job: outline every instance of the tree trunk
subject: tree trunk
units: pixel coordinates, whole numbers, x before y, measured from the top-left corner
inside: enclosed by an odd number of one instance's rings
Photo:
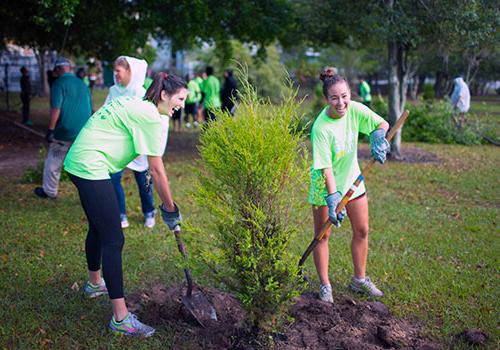
[[[403,44],[394,40],[389,40],[388,45],[389,79],[388,90],[388,109],[389,121],[391,126],[395,125],[405,107],[408,87],[409,75],[411,72],[408,62],[408,48]],[[401,141],[402,127],[395,134],[392,140],[391,151],[390,156],[395,159],[401,159]]]
[[[46,71],[46,54],[44,49],[36,49],[35,52],[36,58],[39,66],[40,82],[39,95],[42,96],[47,96],[49,93],[49,88]]]

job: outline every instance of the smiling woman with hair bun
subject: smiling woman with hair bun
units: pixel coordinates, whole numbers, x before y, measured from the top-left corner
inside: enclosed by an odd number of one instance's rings
[[[353,234],[351,248],[354,272],[350,285],[351,290],[377,297],[384,295],[365,274],[368,251],[368,202],[363,181],[346,205],[346,210],[336,215],[335,211],[343,196],[360,173],[357,157],[358,136],[359,132],[370,136],[372,154],[377,161],[384,163],[390,145],[384,137],[389,127],[387,122],[363,104],[351,100],[351,92],[347,80],[336,72],[335,68],[328,67],[320,73],[320,79],[323,83],[323,93],[327,104],[316,118],[311,131],[311,140],[313,152],[313,163],[311,169],[311,186],[308,200],[312,205],[315,235],[319,233],[323,225],[329,220],[338,227],[346,214],[349,216]],[[324,238],[319,242],[314,251],[314,260],[320,281],[319,296],[322,301],[333,302],[332,290],[328,274],[329,258],[329,244],[330,228]]]

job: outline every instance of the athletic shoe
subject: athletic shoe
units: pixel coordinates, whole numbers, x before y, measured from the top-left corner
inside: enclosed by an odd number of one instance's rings
[[[186,128],[189,128],[187,129],[191,128],[191,122],[190,124],[189,122],[185,124]]]
[[[380,297],[384,295],[384,293],[376,287],[369,277],[365,277],[364,281],[360,281],[353,277],[351,282],[349,286],[351,290],[355,291],[355,292],[367,294],[368,296],[375,297]]]
[[[55,197],[52,197],[47,194],[46,193],[43,189],[43,187],[36,187],[34,190],[34,194],[40,198],[47,199],[47,198],[51,199],[55,199]]]
[[[93,298],[98,297],[102,295],[108,294],[108,289],[107,291],[106,285],[103,279],[101,279],[101,283],[98,285],[94,285],[89,281],[86,282],[83,288],[84,294],[89,298]]]
[[[198,121],[194,121],[193,126],[194,124],[194,128],[197,128],[199,125]]]
[[[153,228],[155,225],[155,217],[153,216],[154,217],[149,217],[145,218],[144,226],[148,228]]]
[[[323,284],[320,285],[319,296],[320,300],[331,303],[333,303],[332,289],[330,284],[325,285]]]
[[[127,216],[125,214],[121,214],[120,216],[121,220],[121,227],[122,229],[125,228],[129,227],[129,224]]]
[[[115,334],[128,336],[135,337],[150,337],[155,333],[155,329],[151,327],[140,322],[137,318],[137,316],[130,312],[129,312],[125,318],[120,322],[116,322],[114,316],[112,318],[109,323],[109,328],[111,332]]]

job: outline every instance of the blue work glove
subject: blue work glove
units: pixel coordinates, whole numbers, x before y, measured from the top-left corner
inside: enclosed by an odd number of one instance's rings
[[[45,140],[49,143],[50,143],[54,142],[55,138],[54,137],[54,129],[48,129],[47,134],[46,132]]]
[[[327,203],[329,211],[328,213],[330,221],[336,226],[340,228],[340,224],[343,220],[346,214],[346,210],[344,207],[343,209],[340,213],[336,214],[335,211],[342,199],[342,194],[338,191],[325,197],[325,199]]]
[[[382,129],[375,129],[370,135],[370,139],[371,153],[375,160],[382,164],[385,162],[387,153],[390,151],[390,145],[385,136],[386,132]]]
[[[162,203],[159,208],[160,208],[162,218],[165,223],[169,228],[170,230],[174,230],[177,225],[180,225],[182,218],[179,209],[175,203],[174,202],[175,211],[173,212],[168,212],[165,207],[163,203]]]

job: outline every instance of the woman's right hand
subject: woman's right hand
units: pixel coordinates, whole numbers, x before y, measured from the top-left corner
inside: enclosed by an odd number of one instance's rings
[[[340,203],[342,199],[342,193],[338,191],[325,197],[325,199],[327,203],[329,211],[328,215],[330,220],[335,226],[340,227],[340,225],[344,218],[346,214],[346,209],[344,208],[343,207],[342,211],[337,214],[336,213],[336,209],[337,207]]]

